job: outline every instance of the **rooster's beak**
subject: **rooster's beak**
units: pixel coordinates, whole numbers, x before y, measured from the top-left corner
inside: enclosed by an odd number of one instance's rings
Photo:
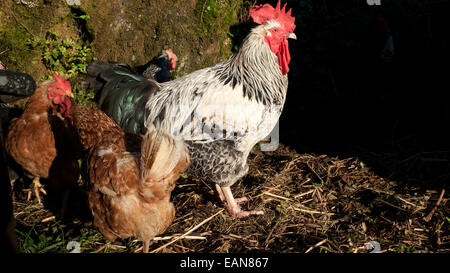
[[[292,33],[289,33],[287,37],[291,39],[297,40],[297,35],[296,37],[295,33],[291,32]]]
[[[66,96],[73,98],[74,98],[74,94],[69,90],[66,92]]]

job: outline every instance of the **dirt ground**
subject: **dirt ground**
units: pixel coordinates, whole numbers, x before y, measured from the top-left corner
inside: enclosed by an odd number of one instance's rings
[[[418,252],[437,253],[450,252],[450,208],[448,204],[448,193],[444,186],[441,190],[409,187],[402,183],[378,176],[362,161],[356,158],[340,158],[323,155],[299,154],[283,145],[276,152],[262,152],[255,148],[249,156],[250,171],[248,175],[232,187],[235,197],[248,196],[251,200],[243,208],[263,210],[266,214],[245,219],[233,219],[213,191],[214,187],[206,182],[188,177],[180,178],[172,195],[176,211],[175,220],[165,233],[155,238],[149,251],[166,253],[202,252],[223,253],[273,252],[280,253],[321,253]],[[142,251],[142,243],[132,238],[109,243],[93,226],[83,189],[83,180],[71,197],[64,219],[54,218],[55,213],[52,209],[51,193],[44,197],[44,204],[26,200],[27,181],[16,181],[13,192],[14,213],[20,252],[70,252],[65,248],[70,241],[79,242],[82,253],[95,252],[120,252],[133,253]]]

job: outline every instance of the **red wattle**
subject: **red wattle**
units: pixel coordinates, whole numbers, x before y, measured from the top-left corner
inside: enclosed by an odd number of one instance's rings
[[[283,75],[287,74],[289,71],[289,64],[291,59],[289,49],[288,42],[287,40],[283,40],[280,45],[279,48],[277,56],[279,61],[280,69]]]
[[[70,117],[71,102],[69,98],[65,97],[64,98],[64,102],[62,104],[64,107],[64,111],[63,113],[65,117]]]
[[[277,56],[281,73],[284,75],[288,73],[289,71],[289,64],[291,59],[289,49],[288,43],[287,39],[277,40],[267,36],[266,35],[265,40],[269,46],[272,52]]]

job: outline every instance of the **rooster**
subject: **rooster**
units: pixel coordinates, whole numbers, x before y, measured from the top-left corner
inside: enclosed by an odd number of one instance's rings
[[[9,126],[6,142],[6,150],[9,154],[24,170],[26,175],[33,179],[32,189],[27,197],[30,198],[31,192],[35,193],[38,202],[41,203],[40,193],[47,194],[40,182],[40,178],[48,179],[54,188],[65,191],[61,213],[66,204],[68,191],[78,180],[80,171],[77,160],[81,148],[78,143],[78,138],[69,121],[71,104],[69,97],[74,97],[69,83],[64,77],[54,74],[53,79],[40,83],[35,92],[30,98],[21,116],[12,120]]]
[[[153,125],[185,140],[190,152],[192,163],[187,173],[193,176],[203,177],[216,184],[216,188],[222,201],[227,203],[230,214],[237,217],[245,217],[256,214],[263,214],[263,211],[243,211],[239,204],[248,198],[234,198],[230,187],[248,172],[247,158],[252,147],[271,133],[279,118],[285,101],[288,84],[287,74],[289,70],[290,55],[288,44],[288,38],[296,39],[295,30],[295,20],[290,11],[286,12],[286,4],[282,9],[280,0],[275,8],[269,4],[255,6],[250,9],[250,16],[258,26],[254,27],[244,40],[237,52],[227,60],[210,67],[199,70],[174,80],[158,84],[135,74],[112,69],[107,69],[94,63],[88,67],[90,77],[104,83],[96,92],[100,92],[99,107],[116,120],[122,128],[133,133],[144,133],[148,127]]]
[[[127,133],[120,128],[117,123],[100,110],[84,106],[73,106],[72,114],[74,123],[84,149],[88,149],[88,155],[85,164],[86,168],[85,172],[89,183],[88,190],[88,199],[94,220],[94,224],[108,240],[112,241],[118,238],[137,237],[143,241],[143,253],[148,252],[150,240],[155,236],[165,231],[173,220],[175,212],[174,206],[170,201],[170,195],[175,186],[176,180],[189,164],[189,155],[184,143],[161,131],[151,127],[144,136]]]

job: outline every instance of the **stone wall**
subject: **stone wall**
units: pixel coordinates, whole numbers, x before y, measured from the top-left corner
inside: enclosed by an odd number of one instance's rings
[[[49,33],[56,33],[63,39],[71,39],[77,43],[90,44],[97,59],[118,61],[134,65],[143,64],[166,48],[170,48],[179,56],[179,63],[176,73],[180,75],[214,64],[230,56],[233,43],[229,36],[230,27],[238,23],[243,1],[239,0],[2,0],[0,7],[0,59],[8,68],[29,73],[37,79],[49,73],[48,68],[42,60],[42,52],[29,45],[31,40],[39,39],[45,42]]]

